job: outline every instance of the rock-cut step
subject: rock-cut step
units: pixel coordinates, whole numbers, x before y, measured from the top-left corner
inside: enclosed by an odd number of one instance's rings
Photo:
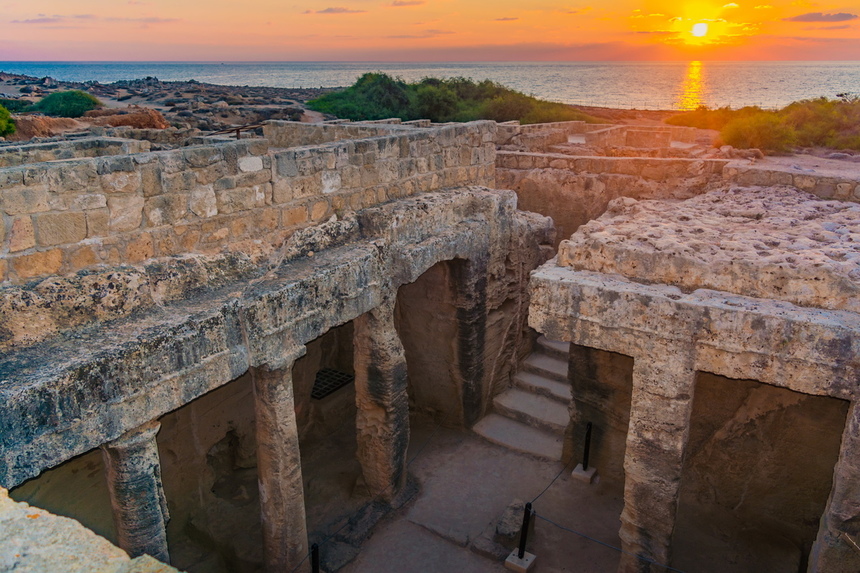
[[[547,378],[561,382],[567,382],[568,378],[568,362],[555,357],[539,353],[531,353],[523,362],[523,366],[525,371],[540,375]]]
[[[542,335],[538,337],[537,342],[540,352],[567,362],[569,359],[570,342],[567,342],[551,340]]]
[[[544,396],[557,401],[565,405],[569,404],[571,400],[571,385],[567,382],[560,382],[531,372],[521,371],[514,376],[514,382],[516,386],[532,393]]]
[[[562,452],[562,436],[549,433],[495,413],[491,413],[478,422],[473,428],[476,433],[489,441],[516,451],[556,461],[561,460]]]
[[[555,433],[562,434],[567,426],[570,416],[567,406],[550,398],[524,391],[518,388],[512,388],[495,397],[493,402],[495,411],[500,414],[514,419],[532,427]]]

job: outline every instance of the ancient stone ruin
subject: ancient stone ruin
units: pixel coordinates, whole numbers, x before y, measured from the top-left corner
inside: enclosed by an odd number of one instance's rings
[[[836,169],[805,170],[703,153],[695,130],[563,123],[534,126],[381,122],[310,124],[269,120],[260,134],[238,140],[171,131],[119,128],[88,137],[0,147],[0,484],[13,497],[75,518],[123,548],[134,560],[69,521],[2,497],[0,569],[85,571],[168,571],[166,563],[199,571],[293,571],[308,567],[309,540],[344,520],[337,542],[343,551],[355,551],[384,514],[409,502],[420,488],[407,469],[411,413],[422,412],[448,427],[473,429],[487,439],[566,464],[582,455],[584,425],[593,423],[592,461],[605,485],[623,494],[618,571],[663,571],[660,565],[689,566],[685,549],[710,538],[749,550],[740,570],[856,571],[860,569],[859,422],[853,406],[859,389],[860,173]],[[355,464],[338,486],[317,477],[316,467],[339,460]],[[526,375],[529,362],[555,365],[556,382]],[[348,446],[340,447],[335,437],[346,426]]]

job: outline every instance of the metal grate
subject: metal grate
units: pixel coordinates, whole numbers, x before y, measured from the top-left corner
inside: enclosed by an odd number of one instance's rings
[[[313,399],[321,400],[341,388],[351,383],[354,379],[354,375],[349,374],[328,368],[323,368],[317,372],[311,395]]]

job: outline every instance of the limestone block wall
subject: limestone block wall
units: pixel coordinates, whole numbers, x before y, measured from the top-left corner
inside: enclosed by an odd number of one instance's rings
[[[217,253],[225,245],[276,229],[279,213],[271,207],[271,159],[267,156],[268,146],[264,139],[209,146],[191,147],[174,151],[71,160],[0,169],[0,208],[3,212],[0,278],[15,284],[42,276],[70,273],[101,264],[139,263],[154,257],[193,253]],[[256,211],[254,220],[247,216]]]
[[[568,135],[581,134],[604,126],[589,124],[583,121],[568,121],[537,124],[520,125],[516,123],[504,123],[498,124],[496,139],[496,145],[517,145],[533,149],[537,149],[568,142]]]
[[[585,144],[596,147],[613,146],[622,146],[626,144],[626,126],[613,126],[585,133]]]
[[[142,141],[135,139],[122,139],[99,137],[89,137],[81,139],[9,146],[0,146],[0,167],[8,167],[57,160],[116,155],[125,155],[150,151],[149,142]]]
[[[730,163],[723,171],[723,178],[729,182],[747,186],[768,186],[787,185],[813,194],[823,199],[834,199],[845,201],[860,202],[860,173],[843,174],[838,176],[808,172],[800,172],[768,168],[764,166],[746,165],[738,163]]]
[[[628,147],[637,147],[652,148],[669,147],[672,139],[672,135],[669,131],[645,129],[627,129],[625,145]]]
[[[211,255],[226,251],[243,252],[254,258],[269,254],[297,229],[343,213],[412,194],[456,186],[477,184],[490,185],[494,182],[494,125],[491,121],[427,130],[405,128],[393,135],[284,150],[270,150],[267,139],[244,140],[132,155],[81,159],[0,169],[0,281],[17,284],[41,277],[71,273],[103,264],[141,263],[152,258],[194,253]],[[357,126],[317,126],[325,136],[329,129],[366,132],[370,128]]]
[[[270,142],[273,147],[288,148],[319,144],[350,139],[360,139],[403,132],[415,128],[385,123],[372,122],[350,123],[352,122],[338,123],[314,124],[297,122],[281,121],[268,121],[264,127],[264,135]]]
[[[585,131],[585,141],[587,145],[598,147],[612,147],[623,146],[648,148],[659,147],[668,147],[672,141],[689,143],[697,140],[702,134],[701,130],[694,128],[679,126],[640,126],[615,125],[611,126],[603,126],[599,129]]]
[[[181,146],[185,145],[188,138],[201,134],[201,130],[194,128],[186,128],[180,129],[172,127],[164,129],[149,129],[135,128],[128,126],[121,126],[119,127],[106,129],[105,134],[112,137],[141,140],[148,141],[155,144]]]
[[[556,243],[568,237],[581,225],[603,214],[611,200],[618,197],[647,198],[687,198],[703,192],[710,183],[721,180],[722,169],[728,162],[724,160],[705,160],[611,157],[579,157],[557,154],[536,154],[500,151],[497,155],[496,183],[499,188],[511,189],[517,192],[520,208],[553,217],[557,228]]]

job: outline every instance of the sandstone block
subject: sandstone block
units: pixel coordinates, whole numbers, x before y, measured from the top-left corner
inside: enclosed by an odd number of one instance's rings
[[[278,176],[285,177],[295,177],[299,175],[295,152],[286,152],[276,155],[275,158],[276,172]]]
[[[151,235],[147,233],[143,233],[128,244],[126,248],[126,257],[129,263],[137,263],[152,258],[154,255],[153,241]]]
[[[336,171],[326,171],[322,173],[322,194],[330,194],[338,191],[341,189],[342,183],[340,174]]]
[[[161,183],[161,171],[158,165],[152,162],[151,164],[140,166],[141,184],[141,190],[145,197],[151,197],[161,194],[163,190]]]
[[[110,214],[110,230],[113,232],[124,232],[134,230],[140,227],[143,218],[144,198],[141,196],[116,196],[108,198],[108,207]]]
[[[87,210],[103,208],[107,206],[106,196],[99,194],[82,194],[74,197],[70,203],[68,208],[74,210]]]
[[[49,210],[49,193],[44,189],[40,188],[19,187],[5,190],[4,190],[0,199],[2,199],[2,207],[5,212],[10,215],[30,214],[40,212],[44,212]]]
[[[87,237],[87,228],[86,215],[82,212],[77,212],[47,213],[36,216],[35,221],[37,239],[39,246],[51,246],[79,242]]]
[[[71,252],[69,259],[72,270],[79,270],[96,264],[98,261],[95,251],[90,246],[86,245]]]
[[[144,214],[146,215],[147,226],[158,226],[166,224],[171,224],[180,220],[185,216],[189,199],[187,195],[183,194],[171,194],[153,197],[145,200]]]
[[[264,167],[262,158],[257,156],[252,156],[248,157],[243,157],[238,159],[238,167],[240,171],[245,173],[261,171]]]
[[[99,158],[96,162],[98,175],[102,175],[120,172],[131,172],[135,171],[135,166],[134,159],[130,156],[111,156]]]
[[[131,172],[115,172],[106,174],[101,176],[102,187],[106,193],[132,193],[137,192],[140,188],[142,180],[140,172],[133,171]]]
[[[217,200],[214,189],[210,186],[194,189],[191,193],[189,204],[190,210],[199,217],[206,218],[214,216],[218,214]]]
[[[174,193],[187,191],[196,187],[197,183],[196,175],[192,170],[187,170],[176,173],[162,173],[161,180],[162,189],[164,193]]]
[[[63,258],[61,249],[52,249],[52,250],[35,253],[18,257],[13,260],[13,269],[20,279],[26,279],[46,275],[57,274],[62,267]]]
[[[203,146],[190,148],[183,150],[182,155],[186,162],[193,167],[204,167],[221,161],[223,157],[220,149],[210,146]]]
[[[86,211],[87,227],[87,237],[91,237],[104,236],[108,234],[109,230],[110,213],[107,208]]]
[[[793,182],[794,186],[801,190],[812,192],[815,188],[817,182],[816,178],[811,176],[805,175],[793,175]]]
[[[252,187],[250,188],[244,188],[230,189],[218,192],[216,196],[218,212],[228,214],[253,209],[257,207],[265,205],[265,193],[260,187]]]
[[[194,172],[197,183],[203,185],[210,184],[225,176],[229,171],[226,162],[221,161],[206,167],[195,169]]]
[[[87,190],[98,185],[98,174],[95,162],[91,161],[87,161],[78,164],[61,166],[55,169],[51,169],[46,172],[46,182],[49,190],[58,193],[78,192]]]
[[[307,207],[303,206],[283,210],[283,225],[287,227],[305,223],[308,219],[308,212]]]
[[[35,246],[35,239],[34,228],[31,217],[27,216],[22,216],[14,218],[10,231],[10,235],[9,252],[16,252],[21,251]]]
[[[316,222],[323,220],[328,214],[329,208],[329,203],[326,201],[319,201],[314,203],[311,209],[311,219]]]

